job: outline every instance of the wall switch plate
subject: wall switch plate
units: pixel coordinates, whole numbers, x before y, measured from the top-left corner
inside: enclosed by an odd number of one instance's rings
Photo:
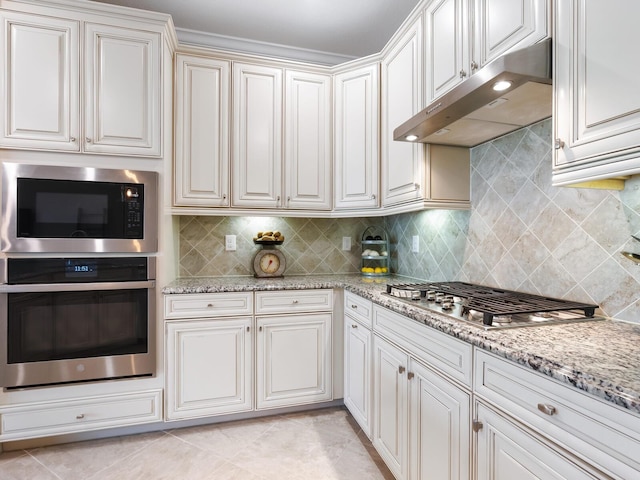
[[[236,251],[236,235],[225,235],[225,250],[228,251]]]
[[[412,244],[411,251],[414,253],[419,253],[419,236],[417,235],[413,235],[412,238]]]
[[[342,250],[345,251],[350,251],[352,247],[352,241],[351,237],[345,237],[347,236],[343,237],[342,238]]]

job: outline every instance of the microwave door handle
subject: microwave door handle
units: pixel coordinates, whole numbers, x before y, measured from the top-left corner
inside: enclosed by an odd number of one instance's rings
[[[76,283],[31,284],[12,285],[4,284],[0,285],[0,293],[28,293],[51,292],[76,291],[105,290],[146,289],[155,288],[155,280],[147,280],[145,281],[106,282]]]

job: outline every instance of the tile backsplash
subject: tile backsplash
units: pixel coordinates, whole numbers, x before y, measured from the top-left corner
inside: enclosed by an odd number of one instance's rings
[[[180,276],[252,275],[251,261],[257,248],[251,239],[260,230],[280,230],[286,238],[281,248],[288,260],[287,275],[308,274],[354,273],[360,270],[360,237],[368,226],[377,225],[386,227],[392,242],[392,272],[420,279],[439,281],[459,280],[556,297],[599,304],[607,315],[640,323],[640,266],[619,255],[622,249],[640,253],[640,242],[633,240],[631,234],[640,235],[640,175],[627,180],[624,191],[551,187],[551,120],[546,120],[472,149],[471,156],[472,209],[468,211],[430,210],[381,218],[326,219],[277,217],[226,217],[186,216],[180,218]],[[224,248],[225,234],[237,234],[237,251],[228,253]],[[419,253],[411,253],[411,239],[414,234],[420,237]],[[341,251],[343,236],[351,236],[353,244],[350,251]]]

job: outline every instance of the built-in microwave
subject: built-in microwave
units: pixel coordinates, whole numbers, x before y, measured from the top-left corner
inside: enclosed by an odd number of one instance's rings
[[[62,167],[11,163],[5,162],[2,166],[2,197],[0,233],[0,250],[4,252],[56,253],[61,252],[84,253],[102,253],[157,252],[157,190],[158,176],[156,172],[91,168],[87,167]]]

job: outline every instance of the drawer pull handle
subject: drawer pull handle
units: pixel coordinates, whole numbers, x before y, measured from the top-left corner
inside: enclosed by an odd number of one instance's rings
[[[85,415],[83,414],[78,414],[77,416],[76,414],[76,419],[80,420],[83,419],[84,419]]]
[[[292,302],[293,304],[297,304],[298,302],[298,300],[293,300]]]
[[[352,309],[357,309],[357,305],[353,304],[351,306]]]
[[[213,308],[214,305],[212,303],[208,303],[210,304],[207,304],[207,308]]]
[[[399,374],[403,374],[406,370],[407,369],[403,366],[399,366],[399,370],[398,368]]]
[[[555,407],[551,405],[539,403],[537,406],[538,410],[547,415],[551,416],[557,413],[557,411]]]

